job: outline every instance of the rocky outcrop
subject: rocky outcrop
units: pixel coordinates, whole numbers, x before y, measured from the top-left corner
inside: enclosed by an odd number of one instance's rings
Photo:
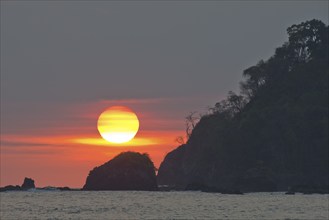
[[[0,187],[0,192],[11,191],[26,191],[30,189],[44,190],[55,191],[78,191],[81,189],[72,189],[66,186],[64,187],[57,187],[51,186],[36,188],[35,186],[35,182],[33,179],[25,177],[23,184],[21,186],[17,185],[16,186],[12,185],[8,185],[4,187]]]
[[[160,188],[175,189],[184,189],[185,185],[186,185],[186,181],[184,177],[184,172],[182,167],[184,156],[185,149],[185,145],[182,145],[178,147],[178,148],[167,154],[164,160],[165,162],[160,165],[157,178],[157,181]]]
[[[11,191],[20,191],[21,189],[22,188],[18,185],[14,186],[12,185],[8,185],[4,187],[0,187],[0,192]]]
[[[118,155],[111,160],[104,164],[91,170],[86,180],[83,190],[143,190],[152,191],[157,190],[157,184],[154,164],[153,163],[147,154],[142,154],[134,152],[125,152]]]
[[[9,191],[19,191],[23,190],[34,189],[35,187],[34,180],[30,178],[25,177],[23,184],[21,186],[17,185],[16,186],[10,185],[6,185],[8,186],[2,187],[0,188],[0,192]]]
[[[34,180],[30,178],[25,177],[24,181],[21,187],[23,191],[24,190],[31,189],[31,188],[35,188]]]

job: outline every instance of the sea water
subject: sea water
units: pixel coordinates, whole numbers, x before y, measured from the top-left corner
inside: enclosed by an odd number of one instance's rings
[[[329,196],[316,194],[308,195],[299,194],[291,195],[286,195],[283,193],[250,193],[242,195],[227,195],[216,193],[192,192],[152,192],[130,191],[41,191],[36,190],[27,192],[0,192],[0,199],[1,206],[0,213],[0,220],[13,219],[127,219],[329,219]]]

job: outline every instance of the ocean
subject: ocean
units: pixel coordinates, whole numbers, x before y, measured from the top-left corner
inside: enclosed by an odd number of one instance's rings
[[[242,195],[227,195],[216,193],[192,192],[193,191],[177,192],[155,192],[133,191],[52,191],[35,190],[26,192],[0,192],[0,199],[1,206],[0,213],[0,220],[13,219],[126,219],[286,219],[329,219],[329,196],[317,194],[307,195],[300,194],[290,195],[286,195],[282,192],[274,193],[250,193]]]

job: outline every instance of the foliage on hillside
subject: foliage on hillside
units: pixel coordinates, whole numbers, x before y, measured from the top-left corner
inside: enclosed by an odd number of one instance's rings
[[[181,152],[180,160],[181,167],[176,167],[182,174],[176,175],[176,187],[181,188],[193,182],[224,187],[234,186],[234,187],[252,191],[262,191],[283,189],[296,184],[318,185],[328,184],[328,30],[328,26],[318,20],[310,20],[286,29],[290,40],[275,50],[275,55],[265,61],[261,60],[254,66],[250,67],[243,72],[246,81],[240,82],[242,92],[238,95],[230,91],[228,97],[211,108],[212,113],[202,117],[193,130],[188,141]],[[164,184],[168,182],[163,176],[163,169],[169,165],[166,158],[160,167],[158,179],[160,184]],[[172,170],[170,176],[175,176],[175,170]]]

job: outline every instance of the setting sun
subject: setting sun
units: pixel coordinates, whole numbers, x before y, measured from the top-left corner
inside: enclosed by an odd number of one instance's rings
[[[130,109],[126,107],[122,106],[114,106],[107,109],[99,116],[98,123],[97,127],[99,132],[104,139],[109,142],[118,144],[127,142],[133,139],[138,131],[139,127],[139,121],[135,113]]]

